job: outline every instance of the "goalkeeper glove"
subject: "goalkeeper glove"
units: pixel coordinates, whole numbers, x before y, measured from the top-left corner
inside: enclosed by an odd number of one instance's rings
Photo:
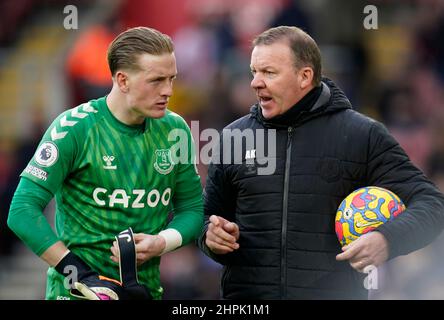
[[[151,300],[152,296],[145,286],[139,284],[137,274],[137,265],[135,243],[133,232],[131,228],[129,228],[119,233],[119,234],[115,237],[118,245],[119,253],[119,269],[121,282],[128,299],[141,300]]]
[[[65,276],[74,268],[77,273],[77,278],[71,286],[70,294],[79,298],[91,300],[115,300],[138,299],[151,300],[152,296],[147,288],[138,282],[135,243],[132,229],[128,228],[120,233],[116,238],[119,250],[119,269],[121,282],[100,275],[89,267],[86,263],[73,253],[69,252],[55,267],[56,271]]]
[[[70,294],[76,297],[89,300],[117,300],[122,299],[125,295],[124,289],[119,281],[102,276],[90,268],[86,263],[73,253],[69,252],[55,267],[56,271],[65,276],[70,275],[74,275],[72,267],[77,273],[77,279],[73,279],[73,284],[69,286],[71,287]]]

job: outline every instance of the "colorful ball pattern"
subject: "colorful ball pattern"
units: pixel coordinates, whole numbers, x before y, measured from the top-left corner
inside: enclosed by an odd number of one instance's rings
[[[369,186],[356,190],[346,197],[341,203],[336,214],[335,225],[335,229],[338,239],[342,246],[349,244],[360,236],[373,230],[384,223],[393,219],[405,210],[405,206],[398,196],[389,190],[379,187]]]

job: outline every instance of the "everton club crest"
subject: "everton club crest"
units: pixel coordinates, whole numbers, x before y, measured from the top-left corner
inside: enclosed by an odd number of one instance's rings
[[[154,164],[154,168],[161,174],[165,175],[170,173],[172,170],[174,166],[171,156],[171,151],[168,149],[158,149],[155,151],[156,159],[156,160]]]

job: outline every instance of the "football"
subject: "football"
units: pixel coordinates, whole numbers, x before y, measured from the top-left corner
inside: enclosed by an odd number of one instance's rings
[[[353,192],[342,201],[337,211],[335,221],[335,231],[339,241],[342,246],[349,244],[363,234],[367,233],[375,229],[382,224],[393,219],[405,210],[405,206],[399,197],[389,190],[383,188],[372,186],[357,189]]]

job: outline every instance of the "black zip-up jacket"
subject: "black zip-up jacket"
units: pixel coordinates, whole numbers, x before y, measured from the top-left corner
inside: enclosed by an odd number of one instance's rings
[[[227,299],[367,299],[367,292],[363,283],[365,275],[353,270],[347,261],[339,262],[334,257],[342,251],[333,227],[335,215],[340,202],[353,191],[363,186],[377,186],[386,188],[397,194],[406,205],[407,210],[393,220],[377,228],[388,240],[390,258],[407,254],[428,244],[440,233],[444,225],[444,197],[430,181],[410,161],[406,154],[382,124],[351,109],[351,104],[341,90],[329,79],[323,78],[322,91],[309,110],[291,114],[287,124],[264,120],[257,105],[252,107],[250,114],[241,118],[229,125],[226,129],[252,129],[257,133],[259,128],[265,130],[265,137],[270,129],[276,129],[276,171],[270,175],[257,175],[258,170],[261,166],[261,155],[252,153],[244,141],[242,148],[242,163],[210,164],[204,195],[206,224],[198,242],[199,247],[210,257],[224,266],[221,284],[223,297]],[[240,229],[239,249],[224,255],[216,255],[204,244],[209,216],[213,214],[221,216],[238,224]],[[216,154],[214,159],[222,160],[223,151],[227,152],[227,143],[221,139],[220,154]],[[257,134],[253,148],[258,149],[261,142]],[[235,150],[231,147],[231,161]],[[255,164],[248,163],[254,157]]]

